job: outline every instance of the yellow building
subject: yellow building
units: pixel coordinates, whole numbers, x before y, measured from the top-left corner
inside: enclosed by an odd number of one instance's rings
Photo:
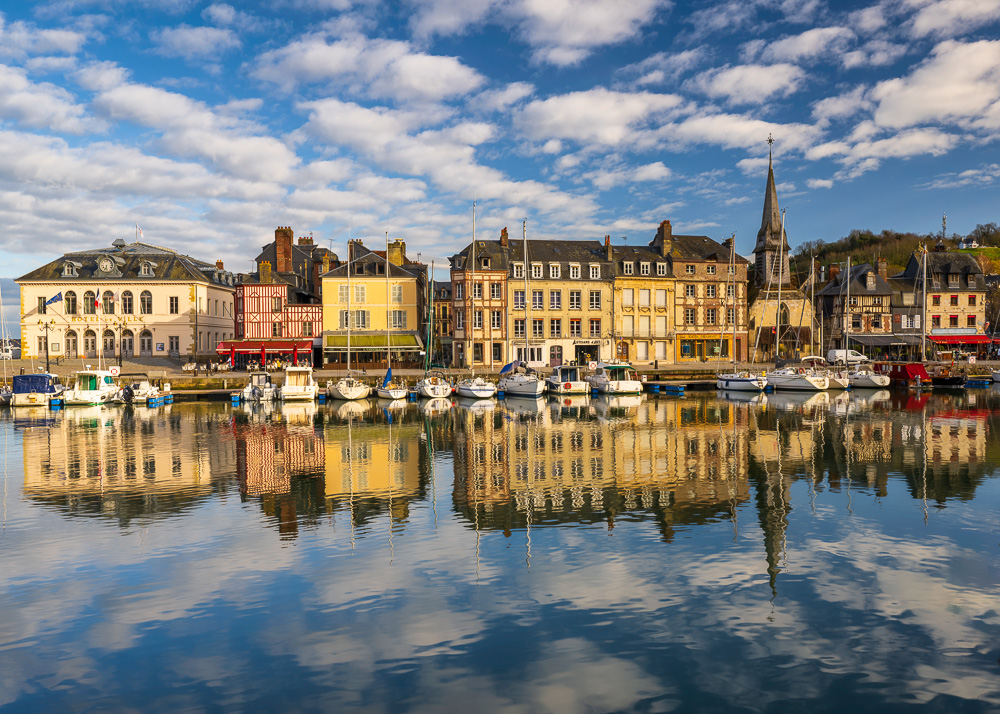
[[[426,271],[425,266],[409,261],[405,255],[405,243],[399,240],[389,245],[388,267],[385,254],[367,249],[358,241],[350,241],[348,248],[348,260],[324,273],[322,279],[324,362],[345,363],[348,346],[348,325],[350,325],[351,365],[385,365],[387,346],[391,344],[393,363],[419,363],[424,344]]]

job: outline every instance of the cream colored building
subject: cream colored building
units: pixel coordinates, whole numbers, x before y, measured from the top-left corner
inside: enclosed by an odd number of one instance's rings
[[[17,279],[21,292],[22,357],[44,359],[46,355],[68,359],[96,360],[99,356],[109,361],[118,357],[167,357],[195,359],[214,357],[218,342],[234,336],[234,276],[224,269],[221,260],[213,265],[170,250],[139,242],[127,244],[119,238],[111,247],[67,254]]]

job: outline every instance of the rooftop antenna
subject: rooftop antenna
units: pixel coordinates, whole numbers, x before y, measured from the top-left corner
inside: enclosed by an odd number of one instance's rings
[[[628,237],[627,235],[622,235],[623,245],[627,245],[627,241]]]

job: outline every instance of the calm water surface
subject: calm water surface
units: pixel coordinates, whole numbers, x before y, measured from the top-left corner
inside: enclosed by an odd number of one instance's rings
[[[311,405],[258,410],[221,404],[179,404],[155,409],[85,408],[0,415],[4,451],[3,524],[0,533],[0,707],[7,711],[472,711],[535,712],[620,711],[996,711],[1000,706],[1000,564],[999,553],[1000,392],[774,396],[731,400],[713,395],[540,402]]]

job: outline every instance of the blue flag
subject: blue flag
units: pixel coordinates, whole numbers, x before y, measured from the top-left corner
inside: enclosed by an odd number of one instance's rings
[[[44,304],[47,306],[52,304],[63,300],[62,292],[60,292],[48,300]]]
[[[384,380],[382,384],[382,388],[386,388],[391,382],[392,378],[391,366],[387,371]]]

